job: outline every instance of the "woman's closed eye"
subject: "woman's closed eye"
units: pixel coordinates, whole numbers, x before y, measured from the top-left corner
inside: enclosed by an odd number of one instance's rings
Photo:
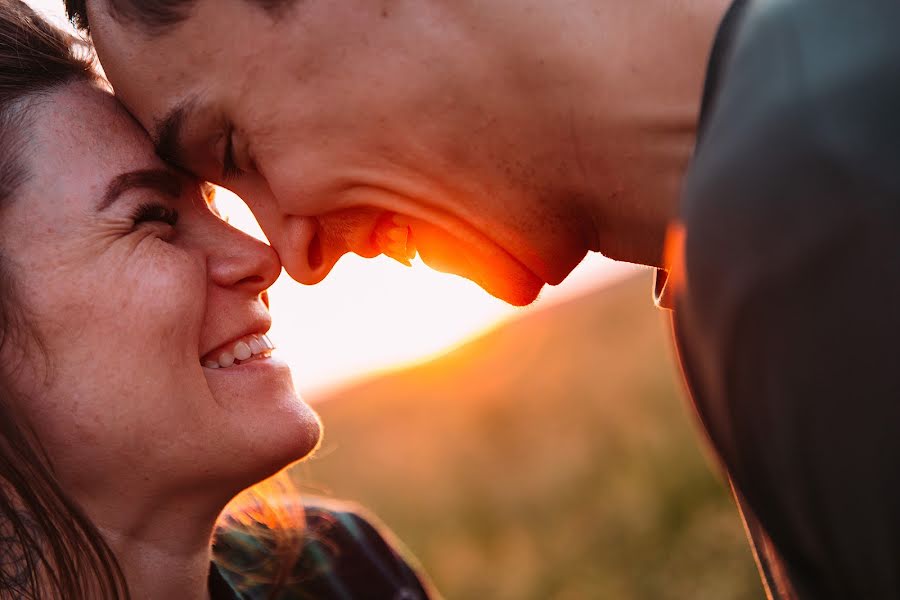
[[[143,203],[137,207],[132,217],[135,226],[145,223],[151,223],[156,222],[166,224],[174,228],[178,222],[179,214],[177,211],[162,204],[152,203]]]

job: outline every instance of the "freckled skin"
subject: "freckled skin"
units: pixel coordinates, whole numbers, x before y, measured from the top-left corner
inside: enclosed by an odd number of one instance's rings
[[[465,0],[296,2],[277,18],[245,0],[196,0],[188,19],[160,35],[146,35],[137,24],[111,18],[107,0],[88,0],[88,14],[99,57],[121,100],[152,134],[166,114],[186,100],[196,100],[186,119],[187,150],[175,159],[187,169],[236,191],[250,206],[293,278],[309,284],[322,280],[343,253],[377,254],[370,237],[379,217],[387,212],[408,215],[423,259],[435,267],[471,278],[491,293],[515,304],[528,304],[545,284],[558,284],[590,250],[635,263],[660,264],[664,228],[675,210],[681,177],[691,151],[707,52],[727,0],[604,2],[578,0],[561,5],[547,0]],[[235,161],[244,173],[224,180],[221,161],[230,131]]]
[[[31,176],[5,208],[0,223],[0,252],[11,270],[27,319],[41,345],[23,332],[0,352],[3,365],[18,364],[13,385],[22,401],[16,408],[33,424],[65,491],[80,503],[112,544],[124,567],[138,597],[194,597],[174,591],[204,584],[209,563],[208,540],[216,515],[234,494],[307,454],[317,443],[319,431],[317,416],[297,396],[286,366],[241,376],[225,377],[200,367],[201,354],[240,336],[251,323],[266,321],[267,310],[262,294],[276,279],[281,267],[272,249],[228,226],[207,207],[196,182],[187,180],[178,199],[150,189],[128,191],[104,212],[96,208],[110,180],[124,171],[163,167],[144,132],[111,95],[88,83],[77,83],[52,92],[31,108],[34,125],[27,135],[26,165]],[[135,225],[133,214],[142,203],[161,203],[180,214],[175,227],[156,221]],[[172,559],[171,582],[152,570]],[[176,571],[197,576],[190,583],[173,575]]]

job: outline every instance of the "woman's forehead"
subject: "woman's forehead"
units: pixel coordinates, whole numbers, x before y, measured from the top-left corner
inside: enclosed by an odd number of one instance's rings
[[[46,116],[53,125],[50,134],[64,136],[68,131],[75,136],[69,142],[82,145],[83,149],[99,155],[120,156],[124,159],[146,159],[154,155],[153,149],[148,134],[111,93],[95,84],[88,82],[77,82],[66,86],[53,93],[54,105]]]
[[[91,83],[79,82],[56,90],[32,108],[30,121],[31,133],[28,137],[33,147],[26,157],[31,184],[44,193],[63,188],[68,199],[88,195],[106,187],[109,181],[122,172],[138,169],[160,168],[164,164],[155,154],[148,135],[115,98],[110,93]]]

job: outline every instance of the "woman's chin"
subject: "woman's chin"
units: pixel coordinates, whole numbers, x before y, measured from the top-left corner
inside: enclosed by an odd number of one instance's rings
[[[224,418],[234,435],[227,435],[222,424],[220,444],[229,439],[247,450],[242,455],[251,462],[257,462],[276,471],[311,454],[318,446],[323,431],[317,414],[296,392],[289,369],[285,363],[271,358],[222,369],[204,369],[209,389],[217,406],[216,413]]]
[[[290,420],[284,419],[276,426],[271,422],[259,424],[259,432],[247,427],[239,435],[239,439],[232,438],[233,447],[219,456],[224,460],[220,463],[220,474],[231,473],[226,479],[233,479],[239,490],[251,486],[274,475],[287,467],[313,454],[320,442],[322,433],[321,425],[317,415],[309,406],[299,401],[298,405],[300,413]]]
[[[293,405],[296,410],[294,426],[288,427],[278,432],[283,459],[275,462],[283,462],[279,469],[292,463],[306,458],[315,452],[321,443],[323,432],[321,421],[315,411],[298,397]]]

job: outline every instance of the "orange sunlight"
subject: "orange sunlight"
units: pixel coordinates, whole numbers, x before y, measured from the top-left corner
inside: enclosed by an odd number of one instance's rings
[[[473,283],[458,277],[436,272],[415,258],[411,269],[383,256],[367,260],[353,254],[342,258],[327,279],[316,286],[303,286],[293,281],[284,272],[270,292],[273,326],[270,336],[278,347],[281,358],[290,364],[298,387],[308,399],[315,401],[317,394],[365,375],[422,361],[442,353],[514,316],[588,290],[610,280],[635,272],[636,267],[614,263],[598,255],[589,256],[564,284],[546,290],[535,305],[524,309],[512,307],[488,295]],[[233,225],[261,239],[265,239],[248,209],[234,194],[220,188],[217,192],[217,206]]]

